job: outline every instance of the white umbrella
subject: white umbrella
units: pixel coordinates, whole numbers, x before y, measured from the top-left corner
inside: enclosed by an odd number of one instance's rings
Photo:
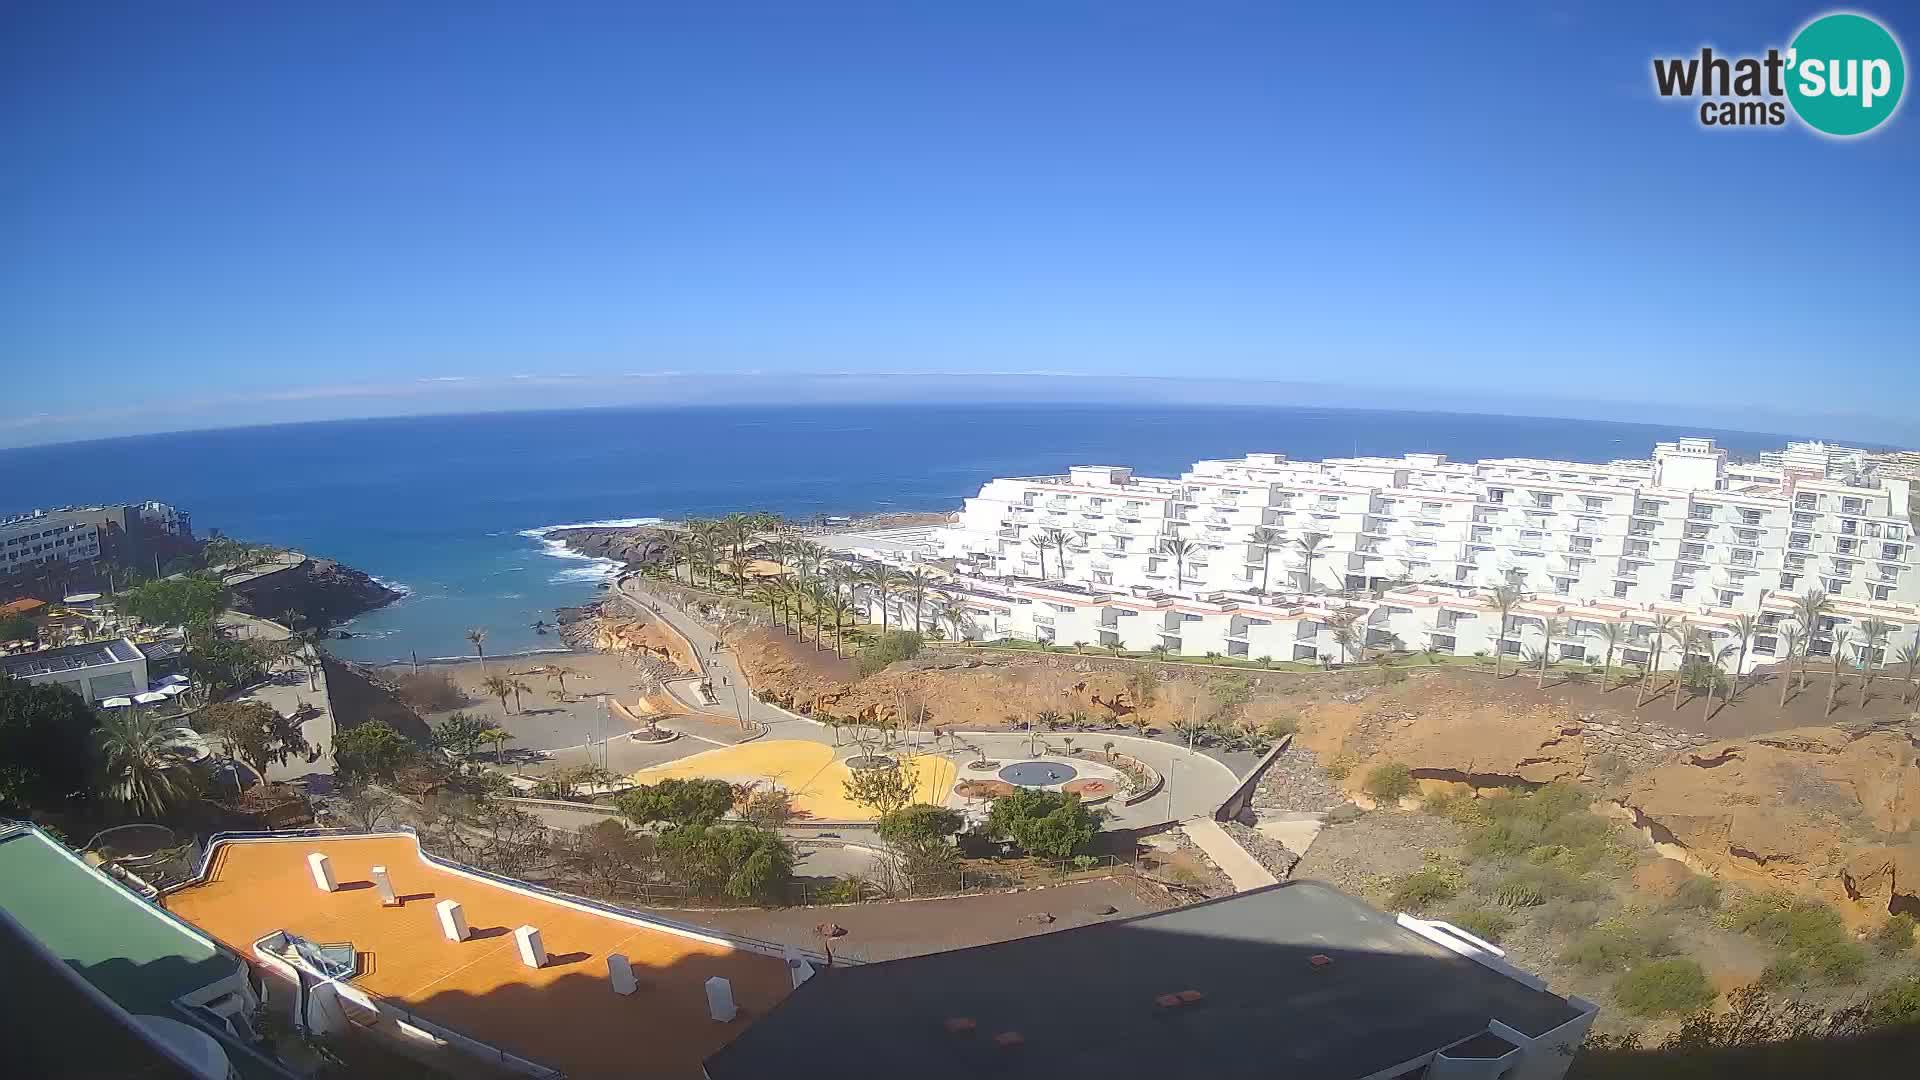
[[[183,684],[171,683],[163,683],[155,686],[151,691],[169,698],[186,691],[187,686]]]
[[[131,706],[133,702],[131,698],[123,696],[118,696],[105,699],[100,702],[100,707],[111,709]]]
[[[133,701],[142,704],[154,704],[164,702],[168,700],[168,696],[164,694],[155,692],[147,692],[135,695],[134,694]]]
[[[180,674],[172,674],[164,677],[158,681],[162,684],[177,684],[184,687],[190,684],[190,677]]]

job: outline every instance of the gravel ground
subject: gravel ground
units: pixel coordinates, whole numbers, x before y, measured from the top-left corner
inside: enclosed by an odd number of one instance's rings
[[[1346,892],[1377,901],[1386,881],[1420,869],[1430,853],[1453,853],[1464,840],[1461,828],[1451,821],[1417,812],[1373,811],[1347,824],[1330,824],[1322,830],[1305,856],[1294,866],[1292,876],[1324,881]]]
[[[1252,802],[1255,810],[1323,812],[1347,801],[1344,794],[1321,766],[1314,752],[1296,743],[1278,757],[1257,786]]]
[[[1300,859],[1298,855],[1279,842],[1237,821],[1230,821],[1223,824],[1223,829],[1263,866],[1281,880],[1286,880]]]

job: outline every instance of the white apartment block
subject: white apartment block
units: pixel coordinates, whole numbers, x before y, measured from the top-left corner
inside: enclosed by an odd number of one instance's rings
[[[1653,617],[1665,614],[1713,631],[1748,613],[1762,622],[1746,667],[1770,662],[1791,596],[1818,587],[1833,596],[1833,615],[1822,628],[1874,617],[1897,625],[1891,644],[1920,630],[1920,591],[1906,478],[1873,475],[1856,453],[1807,444],[1791,445],[1778,463],[1735,464],[1707,438],[1657,445],[1651,460],[1600,464],[1523,459],[1454,463],[1437,454],[1295,462],[1275,453],[1199,462],[1178,479],[1137,477],[1124,467],[1074,466],[1066,475],[993,479],[940,534],[941,555],[959,560],[963,585],[979,600],[968,637],[1011,636],[1283,660],[1341,656],[1329,635],[1334,618],[1363,618],[1371,644],[1471,653],[1539,648],[1539,617],[1569,621],[1569,632],[1550,646],[1556,659],[1590,654],[1601,623],[1617,620],[1644,636]],[[1525,591],[1533,632],[1500,636],[1486,621],[1485,591],[1504,583]],[[1299,545],[1310,534],[1321,538],[1311,560]],[[1172,539],[1187,543],[1183,558],[1166,550]],[[1623,659],[1644,664],[1647,650],[1635,648]]]
[[[30,571],[45,563],[59,561],[72,563],[92,560],[100,554],[97,524],[91,511],[54,510],[37,512],[0,521],[0,575]]]

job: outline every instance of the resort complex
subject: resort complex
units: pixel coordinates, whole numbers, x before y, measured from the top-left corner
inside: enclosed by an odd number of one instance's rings
[[[1735,463],[1708,438],[1657,445],[1651,459],[1588,463],[1515,458],[1456,464],[1437,454],[1295,462],[1275,453],[1199,462],[1177,480],[1140,477],[1123,467],[1075,466],[1065,474],[992,480],[967,502],[952,525],[929,534],[924,553],[953,558],[967,580],[964,635],[1288,661],[1351,660],[1363,649],[1435,650],[1448,655],[1549,651],[1553,660],[1599,659],[1606,623],[1623,624],[1612,660],[1638,666],[1650,664],[1655,620],[1684,620],[1703,633],[1696,648],[1742,670],[1776,661],[1781,649],[1778,625],[1794,618],[1796,595],[1821,590],[1830,604],[1810,633],[1810,655],[1829,656],[1836,625],[1877,623],[1889,628],[1866,646],[1874,664],[1886,659],[1886,636],[1920,625],[1920,572],[1916,574],[1911,469],[1879,469],[1862,452],[1801,443],[1758,463]],[[1496,610],[1493,592],[1504,587],[1525,598],[1505,613]]]

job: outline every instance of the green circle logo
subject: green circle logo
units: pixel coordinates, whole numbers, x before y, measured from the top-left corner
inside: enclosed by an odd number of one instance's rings
[[[1872,131],[1895,113],[1904,90],[1904,59],[1898,41],[1876,21],[1853,13],[1837,13],[1820,17],[1803,28],[1791,43],[1788,55],[1787,95],[1796,114],[1813,129],[1832,136],[1849,137]]]

